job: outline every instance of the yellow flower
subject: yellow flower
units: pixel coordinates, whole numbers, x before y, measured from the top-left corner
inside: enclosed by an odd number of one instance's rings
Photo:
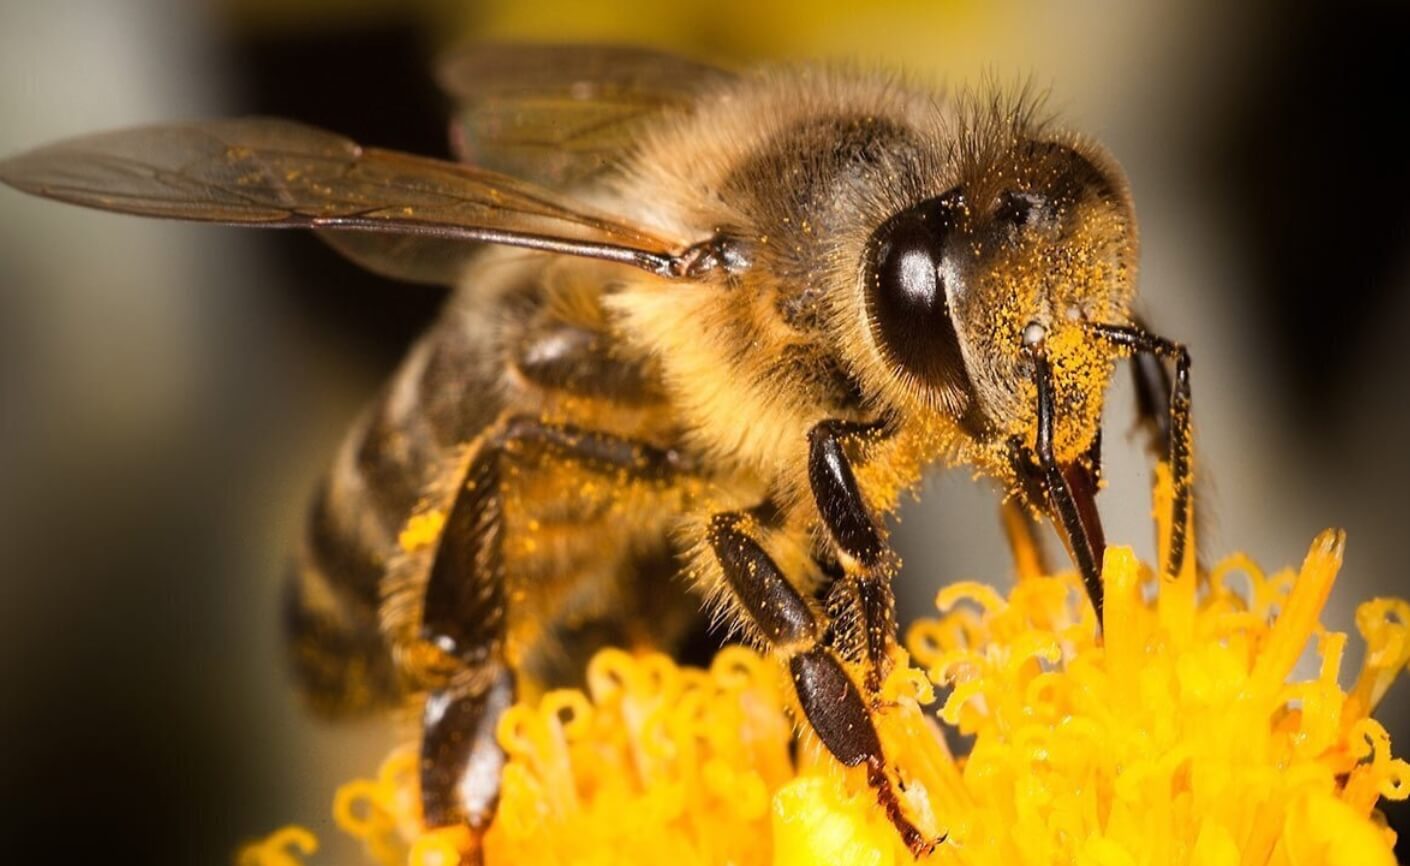
[[[913,624],[887,685],[879,732],[903,783],[907,812],[926,830],[949,835],[927,862],[952,866],[1141,866],[1163,864],[1206,866],[1376,866],[1393,863],[1393,835],[1374,808],[1380,798],[1403,799],[1410,791],[1410,766],[1391,755],[1388,735],[1369,714],[1410,657],[1410,604],[1383,598],[1362,603],[1355,620],[1367,646],[1361,671],[1349,691],[1338,680],[1347,635],[1325,630],[1318,620],[1341,563],[1344,535],[1327,530],[1314,541],[1300,568],[1268,575],[1237,554],[1198,576],[1193,561],[1175,578],[1155,575],[1126,548],[1110,548],[1104,566],[1107,605],[1102,635],[1075,574],[1034,574],[1032,557],[1020,550],[1020,578],[1006,599],[986,584],[948,586],[937,596],[938,617]],[[501,864],[860,864],[880,866],[911,861],[859,770],[844,770],[807,736],[794,748],[789,693],[774,665],[747,649],[731,646],[704,671],[679,667],[663,656],[606,651],[590,662],[586,692],[557,691],[506,712],[498,736],[508,755],[498,816],[482,843],[486,866]],[[352,782],[337,794],[334,817],[384,866],[453,866],[470,840],[463,830],[420,831],[416,809],[414,751],[391,756],[377,779]],[[311,851],[312,838],[288,828],[242,853],[241,866],[282,866],[295,862],[290,845]],[[954,757],[942,730],[974,739],[967,756]],[[1157,484],[1156,514],[1167,514],[1168,478]],[[1294,669],[1311,659],[1316,675],[1298,680]],[[934,714],[935,685],[946,694]]]

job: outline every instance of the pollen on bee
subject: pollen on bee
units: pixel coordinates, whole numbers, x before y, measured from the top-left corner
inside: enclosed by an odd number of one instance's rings
[[[446,519],[445,513],[440,510],[432,510],[412,515],[398,536],[398,543],[403,552],[410,553],[433,544],[439,536]]]

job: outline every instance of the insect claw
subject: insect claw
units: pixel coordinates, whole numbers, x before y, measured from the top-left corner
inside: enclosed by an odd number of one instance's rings
[[[927,856],[948,838],[948,833],[935,837],[928,837],[917,828],[904,813],[902,804],[886,772],[884,758],[878,753],[867,758],[868,783],[877,794],[879,803],[911,854],[917,859]]]
[[[943,833],[939,836],[921,840],[907,845],[914,859],[920,860],[933,854],[938,847],[946,842],[948,838],[948,833]]]

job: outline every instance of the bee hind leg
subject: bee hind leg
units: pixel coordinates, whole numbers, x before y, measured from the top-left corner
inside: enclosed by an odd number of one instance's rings
[[[663,481],[684,470],[675,452],[620,437],[566,425],[547,424],[534,417],[510,416],[483,440],[468,465],[437,544],[426,587],[420,637],[456,663],[448,682],[430,692],[424,706],[420,773],[423,820],[429,828],[465,824],[478,833],[493,819],[504,757],[494,737],[498,719],[514,698],[514,678],[503,658],[508,611],[502,551],[504,482],[507,461],[523,464],[568,459],[612,476]]]
[[[514,700],[514,680],[503,665],[488,665],[458,674],[449,685],[428,695],[423,709],[420,784],[424,822],[429,828],[452,826],[462,821],[477,833],[487,829],[497,805],[504,756],[495,738],[499,718]]]
[[[500,486],[502,442],[490,441],[483,444],[470,463],[446,521],[430,571],[420,634],[458,664],[448,683],[428,693],[423,710],[419,779],[424,823],[431,828],[465,823],[473,830],[483,830],[493,817],[499,791],[499,771],[505,759],[494,737],[498,717],[513,699],[513,679],[500,658],[506,630],[506,599],[500,545],[502,506]]]

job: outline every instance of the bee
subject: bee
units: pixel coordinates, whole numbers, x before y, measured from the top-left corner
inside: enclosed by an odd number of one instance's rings
[[[993,480],[1017,528],[1044,516],[1053,522],[1099,613],[1104,540],[1097,508],[1102,403],[1118,359],[1134,357],[1140,416],[1175,477],[1168,573],[1184,563],[1191,479],[1189,353],[1133,319],[1138,233],[1122,172],[1096,144],[1055,127],[1029,93],[946,96],[889,75],[806,64],[737,73],[642,49],[594,46],[478,46],[448,58],[440,78],[460,107],[452,126],[457,162],[362,147],[338,135],[286,120],[248,119],[122,130],[55,143],[0,162],[0,181],[46,198],[126,213],[256,227],[309,229],[360,264],[393,277],[455,286],[444,310],[346,440],[315,499],[287,607],[295,670],[315,704],[335,713],[413,702],[421,723],[420,796],[426,825],[485,828],[493,817],[503,759],[493,732],[512,700],[570,676],[602,644],[671,646],[701,609],[713,612],[778,661],[794,688],[798,721],[843,765],[860,768],[909,849],[924,854],[943,838],[916,825],[897,794],[904,782],[880,744],[881,684],[898,654],[891,582],[901,564],[888,543],[887,518],[930,466],[962,466]]]

